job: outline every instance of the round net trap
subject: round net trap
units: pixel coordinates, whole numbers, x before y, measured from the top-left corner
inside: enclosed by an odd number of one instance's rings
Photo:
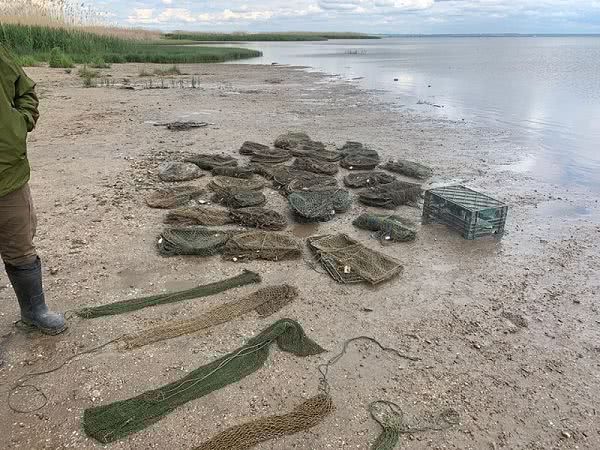
[[[394,176],[378,171],[372,171],[370,172],[363,172],[351,173],[344,177],[344,186],[351,188],[360,188],[373,187],[382,184],[387,184],[397,180]]]
[[[221,253],[224,248],[226,243],[230,236],[228,232],[212,230],[202,227],[179,228],[175,227],[164,230],[160,236],[157,243],[159,253],[163,256],[190,255],[205,256],[211,256]]]
[[[299,259],[302,255],[302,247],[300,242],[290,234],[264,231],[253,231],[236,234],[229,239],[223,251],[224,258],[236,261],[259,259],[273,261],[277,261],[293,259]]]
[[[339,169],[337,163],[329,163],[322,160],[313,159],[313,158],[304,157],[302,158],[297,158],[292,165],[293,168],[318,174],[330,175],[334,175],[338,173]]]
[[[281,167],[273,173],[273,187],[286,196],[292,192],[309,191],[317,191],[332,190],[338,188],[338,182],[334,177],[310,172],[289,167]]]
[[[332,220],[337,213],[345,212],[350,209],[352,202],[349,192],[344,190],[339,189],[337,190],[320,191],[318,192],[304,191],[292,192],[288,197],[288,203],[296,219],[300,222],[324,222]]]
[[[215,193],[212,197],[212,201],[233,209],[260,206],[264,205],[267,200],[265,196],[262,192],[254,191],[242,191],[240,192],[223,193],[225,192]]]
[[[261,191],[264,187],[264,182],[257,178],[244,179],[222,176],[217,176],[212,179],[208,186],[213,191],[219,193],[227,193],[247,191]]]
[[[274,143],[275,147],[288,150],[299,146],[300,144],[310,142],[311,140],[307,134],[303,132],[287,132],[277,137]]]
[[[236,159],[230,156],[221,155],[217,154],[198,154],[189,157],[185,159],[185,162],[193,163],[202,169],[207,170],[211,170],[216,167],[231,166],[237,166],[238,163]]]
[[[268,148],[270,149],[257,150],[253,153],[250,159],[251,163],[266,164],[280,164],[290,160],[292,156],[290,152],[286,150],[276,148],[272,149]]]
[[[365,146],[361,143],[352,141],[348,141],[339,151],[343,155],[343,159],[339,162],[341,166],[349,170],[372,170],[379,164],[380,160],[379,154],[375,151]]]

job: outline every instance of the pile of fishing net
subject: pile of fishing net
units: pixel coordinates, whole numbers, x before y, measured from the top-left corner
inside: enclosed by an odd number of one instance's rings
[[[399,159],[394,161],[390,161],[383,165],[382,168],[389,171],[401,174],[408,177],[420,179],[425,179],[430,178],[433,174],[433,169],[427,166],[415,162]]]
[[[284,195],[287,195],[293,192],[334,190],[338,188],[338,182],[333,176],[318,174],[285,166],[283,166],[272,172],[273,187]]]
[[[213,192],[220,193],[227,193],[251,191],[261,191],[264,187],[264,182],[257,178],[245,179],[223,176],[216,176],[218,177],[213,177],[208,186]]]
[[[238,164],[237,160],[231,156],[227,156],[218,154],[198,154],[189,157],[185,159],[185,163],[186,162],[192,163],[196,165],[200,168],[206,170],[212,170],[217,167],[228,167],[237,166]]]
[[[266,151],[270,149],[269,146],[254,142],[250,141],[245,141],[239,150],[240,155],[252,156],[255,152],[259,151]]]
[[[376,186],[359,192],[359,201],[365,205],[389,209],[394,209],[399,206],[404,205],[415,205],[418,201],[422,194],[422,185],[397,180],[391,183]]]
[[[189,255],[206,256],[211,256],[221,253],[230,237],[230,233],[223,231],[212,230],[204,227],[195,227],[181,228],[175,227],[164,230],[161,234],[158,240],[158,251],[163,256]]]
[[[307,157],[303,157],[301,158],[297,158],[292,165],[294,169],[306,171],[318,174],[330,175],[334,175],[338,173],[339,169],[337,163],[329,163],[325,161],[320,160]]]
[[[299,293],[295,287],[287,285],[276,285],[262,288],[247,296],[216,307],[203,314],[182,321],[170,321],[123,337],[123,344],[126,349],[139,348],[146,345],[198,332],[225,323],[254,311],[263,319],[279,311],[298,297]]]
[[[219,226],[231,223],[233,222],[228,209],[211,206],[201,206],[197,207],[179,208],[168,212],[164,220],[164,223],[174,225],[194,225]]]
[[[289,205],[297,221],[305,223],[308,222],[326,222],[331,220],[335,217],[336,213],[342,213],[348,211],[352,204],[352,200],[348,191],[340,189],[335,190],[321,191],[316,192],[308,191],[299,191],[290,193],[288,200]]]
[[[377,186],[381,184],[387,184],[396,180],[395,177],[384,172],[376,171],[369,172],[363,172],[351,173],[344,177],[344,185],[350,188],[363,188]]]
[[[147,205],[152,208],[171,209],[188,204],[190,201],[199,197],[205,193],[204,189],[192,186],[179,186],[171,188],[160,189],[153,192],[146,196],[145,200]]]
[[[264,164],[280,164],[290,160],[292,156],[290,152],[286,150],[275,148],[274,149],[268,148],[269,149],[255,150],[250,159],[251,163]]]
[[[403,242],[415,240],[416,236],[416,225],[411,221],[395,215],[383,215],[367,213],[361,215],[353,221],[353,225],[359,228],[376,232],[376,236],[382,243],[389,242]]]
[[[83,419],[83,427],[87,435],[103,443],[110,443],[146,428],[157,422],[180,406],[205,396],[212,392],[237,382],[259,370],[267,360],[271,345],[276,342],[280,350],[304,357],[319,354],[324,351],[320,346],[306,336],[301,326],[293,320],[285,319],[276,322],[239,349],[191,372],[183,378],[153,390],[145,392],[133,398],[101,406],[85,409]]]
[[[229,213],[231,220],[242,226],[274,231],[280,231],[286,228],[287,224],[286,218],[279,213],[273,210],[257,207],[247,207],[249,208],[232,209]]]
[[[223,250],[224,258],[236,261],[262,259],[260,260],[277,261],[300,258],[302,255],[302,246],[300,242],[290,234],[264,231],[250,231],[252,232],[235,233],[227,242]]]
[[[262,192],[254,191],[243,191],[239,192],[233,191],[235,192],[219,192],[214,194],[211,199],[213,202],[221,204],[229,208],[234,208],[232,209],[260,206],[264,205],[267,200],[265,196]]]
[[[291,150],[292,155],[299,158],[304,158],[304,157],[327,162],[339,162],[342,158],[342,153],[335,151],[326,150],[324,145],[320,142],[310,141],[299,144],[299,145]]]
[[[254,174],[254,170],[248,167],[238,167],[226,166],[224,167],[215,167],[211,172],[213,176],[224,176],[236,178],[241,178],[248,179],[252,178]]]
[[[288,150],[298,147],[300,144],[305,143],[311,142],[310,137],[306,133],[302,132],[287,132],[277,137],[274,143],[275,147]]]
[[[85,307],[75,312],[78,316],[85,319],[92,319],[100,317],[122,314],[135,311],[149,307],[179,302],[187,300],[205,297],[213,295],[235,288],[255,283],[261,283],[261,278],[257,273],[245,270],[243,273],[237,276],[182,291],[171,292],[115,302],[110,304],[93,307]]]
[[[365,146],[361,143],[352,141],[348,141],[340,150],[343,157],[340,163],[341,166],[349,170],[373,170],[380,162],[379,154],[375,151]]]
[[[344,234],[309,237],[308,241],[309,247],[315,254],[318,260],[333,279],[340,283],[354,283],[367,282],[374,285],[390,279],[402,272],[403,268],[399,261],[367,247]]]

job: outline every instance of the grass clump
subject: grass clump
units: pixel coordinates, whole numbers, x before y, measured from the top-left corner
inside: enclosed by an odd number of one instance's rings
[[[172,66],[165,69],[155,69],[154,71],[154,75],[161,76],[169,76],[180,75],[182,74],[179,68],[175,65]]]
[[[37,67],[41,65],[41,63],[31,56],[27,55],[25,55],[17,57],[17,63],[22,67]]]
[[[48,59],[49,67],[54,68],[70,68],[74,67],[73,61],[69,56],[65,55],[59,47],[53,47],[51,51]]]
[[[111,67],[111,65],[110,64],[105,62],[105,61],[102,57],[98,56],[95,57],[91,59],[89,66],[92,68],[99,69],[106,69]]]
[[[95,86],[95,80],[101,73],[97,70],[92,70],[87,67],[87,65],[85,65],[79,69],[78,74],[80,78],[82,78],[84,87],[91,87]]]

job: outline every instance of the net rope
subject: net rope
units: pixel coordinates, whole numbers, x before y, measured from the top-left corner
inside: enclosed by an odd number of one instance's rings
[[[131,399],[119,401],[106,405],[85,409],[83,419],[83,427],[87,435],[103,443],[110,443],[144,429],[157,422],[180,406],[192,400],[198,399],[212,392],[237,382],[259,370],[267,360],[271,345],[276,342],[280,350],[302,357],[319,354],[325,350],[305,335],[304,331],[298,323],[290,319],[283,319],[276,322],[257,336],[249,340],[247,344],[229,354],[193,371],[183,378],[156,389],[145,392]]]
[[[75,312],[78,316],[85,319],[91,319],[106,316],[122,314],[153,306],[168,304],[214,295],[231,289],[255,283],[259,283],[261,280],[260,274],[245,270],[242,274],[223,280],[204,285],[201,285],[191,289],[125,300],[105,305],[83,308]]]

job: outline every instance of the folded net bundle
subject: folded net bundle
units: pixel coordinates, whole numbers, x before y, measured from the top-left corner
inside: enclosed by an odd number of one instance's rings
[[[241,178],[248,179],[252,178],[254,174],[254,170],[248,167],[232,167],[226,166],[224,167],[215,167],[211,172],[213,176],[224,176],[236,178]]]
[[[292,156],[290,152],[286,150],[276,148],[272,149],[268,148],[270,149],[256,150],[252,155],[250,160],[252,163],[265,164],[280,164],[290,160]]]
[[[122,339],[127,349],[137,348],[154,343],[190,334],[225,323],[249,313],[255,311],[263,318],[274,314],[298,297],[298,291],[295,287],[287,285],[279,285],[262,288],[245,297],[214,308],[206,313],[187,320],[177,321],[171,321],[133,334],[127,335]]]
[[[383,165],[382,168],[389,171],[401,174],[405,176],[420,179],[425,179],[430,178],[433,174],[433,170],[429,167],[416,162],[409,161],[407,160],[399,159],[394,161],[390,161]]]
[[[302,247],[299,241],[290,234],[264,231],[251,231],[236,234],[229,239],[224,249],[223,254],[226,259],[246,260],[263,259],[261,260],[277,261],[291,259],[296,259],[302,257]]]
[[[339,169],[337,163],[329,163],[324,161],[311,158],[307,157],[297,158],[291,166],[295,169],[302,170],[318,174],[330,175],[334,175],[338,173]]]
[[[338,189],[338,182],[334,177],[310,172],[289,167],[281,167],[273,173],[273,187],[286,196],[292,192],[305,191],[320,191]]]
[[[348,141],[340,150],[343,158],[339,164],[343,167],[350,170],[372,170],[379,164],[380,160],[379,154],[374,150],[370,149],[359,142]]]
[[[179,228],[175,227],[164,230],[161,234],[158,240],[158,251],[163,256],[189,255],[204,256],[211,256],[221,253],[231,234],[227,232],[212,230],[207,228],[201,227]]]
[[[193,449],[195,450],[245,450],[253,448],[263,442],[304,431],[317,426],[335,409],[330,397],[324,394],[320,394],[305,401],[290,412],[284,415],[264,417],[239,425],[230,428],[218,434],[208,441]]]
[[[170,211],[165,217],[164,223],[174,225],[194,225],[217,226],[225,225],[233,222],[227,209],[211,206],[201,206],[199,207],[181,208]]]
[[[382,184],[387,184],[397,180],[394,176],[378,171],[371,171],[369,172],[361,172],[351,173],[344,177],[344,186],[351,188],[360,188],[373,187]]]
[[[378,207],[388,209],[394,209],[399,206],[404,205],[413,205],[417,203],[422,194],[422,186],[419,184],[400,181],[396,180],[394,182],[369,188],[359,192],[359,201],[365,205]]]
[[[208,186],[213,192],[222,193],[228,193],[248,191],[261,191],[264,187],[264,182],[257,178],[245,179],[223,176],[217,176],[212,179]]]
[[[275,211],[258,207],[249,207],[247,208],[234,209],[230,211],[230,218],[237,224],[244,226],[266,230],[280,231],[287,227],[287,220],[279,213]]]
[[[266,151],[270,149],[270,147],[269,146],[254,142],[250,141],[245,141],[239,150],[240,155],[252,156],[255,152],[260,151]]]
[[[377,232],[377,237],[382,243],[387,242],[403,242],[415,240],[416,236],[416,227],[413,222],[398,216],[392,215],[385,215],[366,213],[361,215],[353,221],[353,225],[359,228],[371,231]]]
[[[301,158],[306,157],[327,162],[337,162],[341,160],[343,156],[340,152],[327,150],[323,144],[319,142],[309,141],[311,142],[302,143],[290,150],[293,156]]]
[[[192,200],[199,197],[205,193],[204,189],[191,186],[179,186],[177,187],[156,190],[156,191],[149,194],[145,199],[147,205],[152,208],[169,209],[175,208],[180,206],[184,206]]]
[[[204,297],[216,294],[231,289],[247,285],[253,283],[258,283],[262,280],[256,272],[245,271],[241,274],[231,278],[186,290],[155,295],[121,301],[99,306],[83,308],[75,312],[78,316],[87,319],[91,319],[105,316],[121,314],[138,310],[148,307],[178,302],[186,300]]]
[[[211,170],[216,167],[237,166],[238,164],[237,160],[231,156],[227,156],[218,154],[198,154],[189,157],[185,159],[185,162],[193,163],[202,169],[207,170]]]
[[[288,202],[295,218],[300,222],[324,222],[332,220],[335,216],[335,214],[348,211],[352,204],[352,200],[348,191],[339,189],[337,190],[321,191],[317,192],[305,191],[292,192],[288,197]]]
[[[254,191],[245,191],[237,192],[230,192],[232,193],[220,192],[214,194],[211,199],[213,202],[221,204],[229,208],[244,208],[248,207],[261,206],[265,204],[267,200],[265,196],[262,192]]]
[[[203,397],[212,392],[237,382],[257,371],[263,366],[267,359],[271,345],[276,342],[281,350],[303,357],[319,354],[324,351],[320,346],[306,336],[301,326],[293,320],[284,319],[274,323],[257,336],[249,340],[247,344],[231,353],[193,371],[183,378],[167,385],[141,394],[131,399],[119,401],[107,405],[85,409],[83,419],[83,427],[87,435],[103,443],[113,442],[130,434],[142,430],[159,421],[178,407],[190,401]]]
[[[275,147],[288,150],[298,147],[300,144],[310,142],[311,140],[307,134],[303,132],[287,132],[277,137],[274,143]]]
[[[374,285],[390,279],[402,272],[403,268],[398,260],[368,248],[344,234],[316,236],[308,238],[309,247],[316,255],[319,261],[335,281],[342,283],[352,283],[367,282]]]

